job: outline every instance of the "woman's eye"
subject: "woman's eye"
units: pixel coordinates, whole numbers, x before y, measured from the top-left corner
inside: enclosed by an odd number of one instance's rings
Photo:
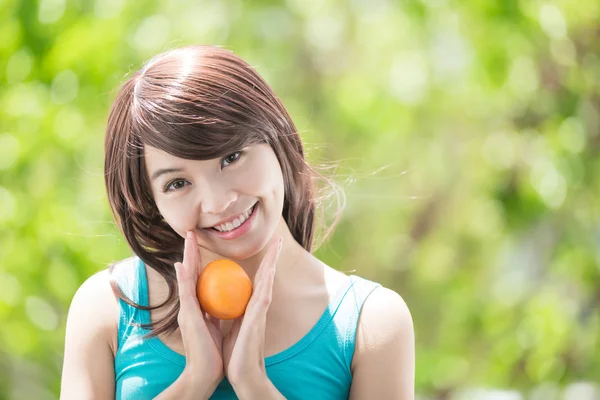
[[[184,187],[185,185],[185,181],[180,179],[176,180],[174,180],[168,183],[163,190],[163,192],[168,192],[172,190],[178,190]],[[179,185],[182,183],[183,183],[183,185]]]
[[[175,190],[179,190],[186,186],[186,181],[181,179],[176,179],[171,181],[163,188],[163,192],[166,193]],[[242,155],[244,151],[238,151],[227,156],[222,159],[222,166],[227,166],[236,162],[237,162]]]
[[[223,161],[222,164],[226,163],[228,164],[223,166],[225,166],[229,165],[235,162],[241,157],[242,153],[241,151],[237,151],[237,152],[231,154],[231,155],[224,157],[222,161]]]

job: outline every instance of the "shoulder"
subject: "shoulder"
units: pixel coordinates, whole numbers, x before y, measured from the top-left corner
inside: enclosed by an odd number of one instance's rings
[[[359,319],[357,330],[355,350],[351,368],[353,378],[351,388],[350,399],[377,398],[395,398],[414,399],[415,350],[413,321],[408,306],[399,294],[390,289],[383,287],[379,287],[373,291],[364,304]]]
[[[391,289],[381,286],[376,289],[367,297],[360,313],[357,329],[355,356],[352,363],[354,368],[363,359],[368,358],[373,352],[384,351],[400,351],[404,349],[414,347],[414,332],[412,316],[406,303],[400,295]]]
[[[388,288],[382,286],[374,290],[366,300],[361,311],[359,322],[359,326],[369,331],[378,331],[382,329],[394,331],[402,331],[412,327],[412,317],[409,309],[403,298],[396,292]]]
[[[90,307],[95,307],[102,308],[98,301],[99,300],[111,301],[116,303],[117,297],[111,286],[112,281],[116,286],[120,276],[131,275],[128,271],[133,267],[133,262],[134,258],[123,259],[112,264],[112,270],[108,267],[93,274],[84,281],[77,290],[73,298],[72,306],[87,304],[91,301],[93,304],[89,304]]]
[[[69,317],[80,317],[76,320],[85,320],[86,323],[92,322],[95,327],[102,327],[108,323],[115,315],[110,309],[114,310],[118,305],[110,285],[110,277],[108,268],[95,273],[86,279],[79,287],[73,297],[69,310]]]
[[[110,274],[109,267],[95,273],[86,279],[79,287],[73,297],[69,309],[67,323],[67,328],[81,332],[85,331],[89,334],[92,334],[99,339],[106,339],[106,343],[110,346],[113,353],[116,348],[116,336],[118,329],[119,308],[118,299],[111,286],[111,281],[116,278]],[[124,267],[126,263],[126,259],[116,263],[114,267]]]
[[[73,296],[69,309],[66,324],[64,350],[64,356],[61,380],[61,399],[82,398],[107,398],[114,397],[114,358],[117,345],[117,338],[119,311],[118,301],[110,285],[110,272],[108,268],[91,275],[81,284]]]
[[[110,278],[109,269],[107,268],[97,272],[85,280],[79,287],[73,297],[70,308],[71,311],[95,310],[96,309],[101,310],[103,304],[107,304],[104,302],[110,300],[115,300],[110,284]]]

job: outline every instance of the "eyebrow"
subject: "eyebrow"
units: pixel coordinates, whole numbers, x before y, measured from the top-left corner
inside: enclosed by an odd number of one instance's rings
[[[160,169],[154,172],[151,177],[151,181],[153,181],[157,179],[161,175],[173,172],[181,172],[184,170],[181,168],[163,168],[165,169]]]

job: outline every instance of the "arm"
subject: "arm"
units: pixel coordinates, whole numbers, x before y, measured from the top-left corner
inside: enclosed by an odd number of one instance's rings
[[[117,301],[110,287],[108,275],[108,270],[104,270],[87,279],[77,291],[71,303],[67,319],[64,358],[61,382],[60,400],[99,399],[115,399],[114,355],[119,310]],[[179,400],[209,398],[215,388],[191,378],[198,375],[186,368],[177,380],[156,398],[162,400],[175,399]]]
[[[285,398],[268,378],[265,373],[262,379],[250,380],[248,384],[241,384],[232,385],[236,394],[239,399],[267,399],[278,400],[282,399],[285,400]]]
[[[355,353],[352,363],[352,372],[353,378],[349,399],[363,399],[370,398],[414,400],[414,375],[415,357],[414,330],[411,314],[404,300],[395,292],[383,287],[376,290],[368,297],[363,306],[359,320],[357,331]]]
[[[175,382],[153,399],[156,400],[192,400],[209,399],[216,389],[216,386],[210,388],[206,385],[197,386],[196,383],[198,374],[193,374],[187,367]]]
[[[62,372],[60,400],[76,399],[113,399],[115,395],[114,359],[112,350],[111,339],[118,316],[118,307],[108,282],[108,270],[104,270],[87,279],[76,292],[70,306],[67,319],[63,367]]]
[[[283,243],[283,237],[277,237],[272,240],[255,276],[253,292],[243,317],[234,320],[231,330],[225,338],[223,346],[224,361],[228,379],[239,399],[285,399],[269,379],[266,373],[264,350],[266,322],[267,313],[272,300],[272,294],[277,262]]]

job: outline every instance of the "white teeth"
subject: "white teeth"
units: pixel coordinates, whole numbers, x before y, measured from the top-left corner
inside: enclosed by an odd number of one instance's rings
[[[245,220],[249,217],[253,210],[254,206],[252,208],[248,210],[231,222],[217,226],[213,227],[218,231],[225,232],[230,231],[238,227],[245,222]]]

